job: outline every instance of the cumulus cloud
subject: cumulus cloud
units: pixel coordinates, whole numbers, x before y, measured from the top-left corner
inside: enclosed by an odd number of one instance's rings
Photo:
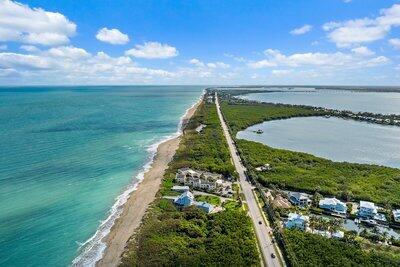
[[[223,62],[217,61],[219,62],[213,62],[205,63],[199,60],[199,59],[194,58],[190,60],[189,59],[189,63],[195,65],[195,66],[205,68],[205,67],[213,69],[221,68],[222,69],[226,69],[230,68],[230,65]]]
[[[96,38],[101,41],[115,45],[120,45],[125,44],[129,42],[129,37],[128,35],[123,33],[117,29],[113,29],[101,28],[96,35]]]
[[[205,65],[203,62],[198,59],[194,58],[190,60],[189,59],[189,63],[195,65],[195,66],[204,67]]]
[[[145,45],[136,45],[135,48],[126,51],[124,55],[140,58],[155,59],[159,58],[162,59],[174,57],[178,55],[178,50],[174,47],[171,46],[167,44],[163,44],[156,42],[147,42],[143,44]]]
[[[290,30],[290,34],[295,35],[302,35],[308,32],[312,29],[312,26],[307,24],[299,28],[296,28],[291,31]]]
[[[147,68],[139,66],[128,56],[112,57],[103,52],[99,52],[93,55],[84,49],[71,46],[60,46],[44,50],[40,50],[33,54],[12,53],[0,52],[0,69],[7,70],[3,72],[3,77],[7,76],[4,73],[16,75],[16,73],[22,76],[28,75],[31,81],[46,79],[51,81],[51,83],[63,83],[72,82],[83,83],[116,82],[120,81],[129,82],[135,81],[140,82],[150,81],[154,78],[167,78],[175,77],[175,73],[160,69]]]
[[[371,51],[371,50],[364,46],[359,46],[361,47],[358,47],[351,49],[351,51],[357,54],[364,56],[371,56],[375,54],[375,52]]]
[[[56,45],[65,44],[69,42],[69,38],[75,34],[76,30],[76,25],[61,14],[56,12],[49,12],[39,8],[30,8],[29,6],[8,0],[0,0],[0,41],[13,41],[34,44],[47,45],[51,46]]]
[[[400,39],[398,38],[394,38],[389,40],[389,44],[391,45],[396,49],[400,49]]]
[[[41,50],[36,47],[37,46],[29,45],[22,45],[21,44],[20,49],[28,52],[37,52]]]
[[[323,29],[328,32],[327,37],[339,47],[347,47],[364,43],[367,43],[382,39],[389,33],[392,27],[400,26],[400,4],[395,4],[389,8],[380,10],[380,16],[373,18],[365,18],[345,21],[343,22],[329,22],[323,25]]]
[[[248,66],[255,69],[279,66],[299,67],[306,66],[332,67],[351,68],[357,68],[370,67],[385,64],[389,62],[389,59],[383,56],[375,57],[371,57],[374,53],[365,47],[360,47],[353,49],[352,53],[344,53],[340,52],[330,53],[297,53],[290,55],[284,55],[278,50],[268,49],[263,52],[267,58],[259,61],[248,62]]]
[[[291,69],[279,69],[275,70],[272,70],[271,73],[275,76],[276,76],[280,77],[285,76],[292,73],[294,71]]]

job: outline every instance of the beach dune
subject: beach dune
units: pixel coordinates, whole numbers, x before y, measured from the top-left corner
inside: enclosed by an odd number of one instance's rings
[[[153,162],[149,170],[144,175],[144,179],[138,186],[137,190],[132,193],[130,197],[124,205],[122,214],[116,221],[108,235],[104,238],[103,242],[105,242],[107,247],[101,260],[96,263],[96,266],[103,267],[107,267],[118,266],[123,252],[128,241],[140,224],[148,206],[152,203],[160,187],[164,173],[169,163],[172,159],[180,143],[181,136],[179,136],[164,142],[159,145]],[[185,127],[185,125],[193,115],[199,105],[200,101],[188,110],[182,119],[182,127]]]

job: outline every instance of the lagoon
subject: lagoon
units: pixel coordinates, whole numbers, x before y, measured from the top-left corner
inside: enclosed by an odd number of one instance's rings
[[[252,126],[237,134],[237,138],[259,142],[272,147],[304,152],[336,161],[344,161],[358,163],[374,164],[398,168],[400,168],[400,127],[392,126],[387,126],[337,118],[313,117],[302,117],[273,121],[269,121],[256,125]],[[262,134],[254,133],[259,129],[263,130]]]
[[[343,90],[317,90],[295,91],[289,91],[287,90],[280,92],[254,93],[241,96],[239,97],[244,99],[264,102],[289,104],[314,106],[342,110],[349,110],[355,112],[369,112],[385,114],[400,114],[400,93],[394,92],[363,92]]]

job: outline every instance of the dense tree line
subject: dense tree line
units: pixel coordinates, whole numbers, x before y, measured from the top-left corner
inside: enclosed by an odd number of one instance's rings
[[[186,127],[179,147],[165,174],[158,198],[153,203],[137,233],[132,237],[123,256],[122,266],[258,266],[260,261],[256,240],[250,219],[243,210],[239,201],[228,201],[224,206],[226,210],[213,214],[207,214],[194,206],[180,210],[170,200],[162,199],[160,195],[171,194],[170,188],[173,184],[173,178],[178,168],[187,167],[235,176],[234,168],[231,162],[230,156],[226,141],[219,123],[215,105],[202,103],[198,108],[195,114]],[[195,129],[201,124],[207,125],[199,134]]]
[[[335,162],[304,153],[272,148],[256,142],[242,140],[238,140],[237,143],[240,149],[242,156],[253,168],[268,163],[272,165],[272,170],[265,172],[253,172],[259,182],[265,185],[273,184],[283,188],[295,190],[303,190],[312,193],[316,191],[326,195],[333,195],[345,199],[370,200],[384,205],[388,204],[400,206],[400,170],[392,168],[374,165],[362,164],[339,162]]]
[[[250,219],[243,210],[237,209],[211,214],[207,214],[193,206],[180,211],[168,200],[160,200],[142,226],[140,233],[135,241],[130,244],[131,248],[124,256],[123,266],[254,266],[259,265],[259,258]]]
[[[252,125],[266,121],[284,119],[294,117],[317,116],[321,116],[326,114],[326,112],[308,107],[296,106],[280,104],[276,104],[252,102],[243,100],[225,100],[221,102],[221,108],[223,111],[224,115],[231,130],[234,135],[239,131],[247,128]]]
[[[329,195],[334,195],[346,199],[370,200],[381,204],[388,205],[400,206],[400,170],[393,168],[374,165],[340,162],[336,162],[304,153],[272,148],[259,143],[243,140],[236,140],[242,157],[250,166],[253,170],[253,175],[264,185],[273,184],[286,189],[303,190],[312,193],[316,191]],[[233,134],[250,126],[268,120],[273,120],[292,117],[323,115],[318,111],[304,107],[279,104],[271,104],[251,102],[244,100],[239,101],[223,100],[221,107]],[[266,172],[255,172],[254,168],[266,163],[271,164],[273,170]]]
[[[374,250],[369,251],[361,249],[360,245],[343,241],[342,240],[330,239],[317,235],[296,230],[285,230],[284,237],[288,256],[293,266],[400,266],[400,255]]]
[[[191,167],[195,169],[205,170],[226,175],[234,175],[235,171],[231,161],[229,150],[220,124],[215,104],[209,104],[203,103],[198,108],[195,115],[190,121],[185,130],[185,134],[182,138],[181,144],[174,157],[171,167],[173,170],[183,167]],[[206,125],[200,133],[198,133],[194,130],[201,124]]]

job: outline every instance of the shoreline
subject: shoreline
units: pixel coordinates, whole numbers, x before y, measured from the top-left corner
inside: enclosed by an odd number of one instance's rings
[[[116,202],[112,207],[109,216],[101,224],[94,235],[81,246],[83,247],[88,246],[72,261],[72,266],[117,266],[119,263],[126,244],[140,224],[148,206],[152,203],[155,198],[161,184],[162,178],[167,167],[180,143],[180,139],[184,127],[194,113],[201,102],[204,94],[204,91],[199,98],[185,113],[180,119],[177,132],[154,144],[148,148],[150,161],[142,167],[142,171],[134,178],[133,182],[122,194],[118,196]]]

